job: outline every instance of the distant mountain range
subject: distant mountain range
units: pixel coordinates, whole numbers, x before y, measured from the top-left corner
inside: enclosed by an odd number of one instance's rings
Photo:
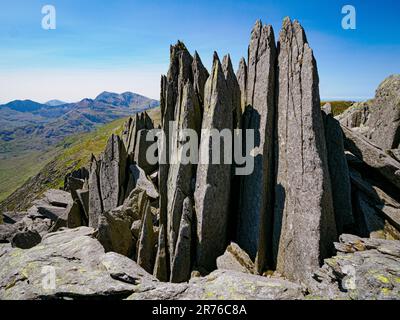
[[[10,155],[33,150],[43,150],[48,146],[61,141],[67,136],[77,133],[84,132],[89,132],[99,125],[104,124],[123,117],[129,116],[135,113],[158,106],[160,102],[132,92],[127,92],[120,94],[109,92],[103,92],[94,99],[84,99],[76,103],[67,103],[57,100],[52,100],[44,104],[29,100],[16,100],[0,106],[0,159]]]

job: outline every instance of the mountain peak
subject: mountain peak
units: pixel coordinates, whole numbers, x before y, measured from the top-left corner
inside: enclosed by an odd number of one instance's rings
[[[51,106],[58,106],[68,104],[65,102],[60,100],[54,99],[52,100],[48,101],[44,104],[46,105]]]

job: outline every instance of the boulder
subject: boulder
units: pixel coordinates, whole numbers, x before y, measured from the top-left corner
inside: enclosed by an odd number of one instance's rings
[[[44,199],[41,200],[45,202],[46,202],[52,206],[57,207],[61,207],[65,208],[70,204],[72,203],[72,198],[70,193],[69,192],[61,191],[63,190],[50,189],[44,193]]]
[[[275,111],[275,70],[277,54],[273,29],[271,25],[263,25],[261,21],[257,21],[252,31],[248,54],[246,103],[251,111],[247,111],[243,125],[243,129],[255,130],[255,148],[252,155],[254,159],[254,171],[249,175],[241,176],[238,224],[237,222],[237,244],[246,251],[255,262],[257,270],[260,274],[266,268],[268,263],[272,265],[272,231],[273,201],[272,197],[273,187],[273,142]]]
[[[187,282],[190,278],[191,273],[192,253],[192,232],[193,210],[193,204],[190,198],[186,198],[183,203],[182,213],[181,218],[175,251],[171,253],[173,256],[171,266],[171,274],[170,281],[173,283]]]
[[[0,299],[5,300],[72,299],[94,299],[98,300],[105,299],[120,299],[128,297],[139,287],[145,290],[154,287],[157,280],[142,269],[133,261],[116,253],[105,253],[101,244],[94,237],[94,229],[85,227],[69,229],[44,236],[41,244],[27,250],[12,248],[7,245],[0,245]]]
[[[157,284],[153,289],[149,290],[140,289],[129,297],[128,300],[225,300],[300,300],[304,299],[304,291],[302,287],[297,284],[278,278],[269,278],[232,271],[224,270],[216,270],[208,276],[203,278],[197,277],[192,278],[189,283],[173,284]]]
[[[37,231],[28,230],[26,231],[18,232],[12,237],[11,242],[12,247],[16,248],[25,249],[29,249],[37,245],[41,242],[42,239],[40,235]]]
[[[285,18],[280,35],[278,65],[279,70],[278,81],[277,134],[276,154],[277,176],[275,191],[274,253],[276,257],[276,267],[278,272],[289,279],[307,283],[310,279],[312,272],[320,267],[321,259],[328,257],[332,252],[333,244],[337,236],[328,165],[327,152],[319,95],[319,83],[317,67],[312,51],[307,42],[304,30],[297,21],[291,22],[290,18]]]
[[[121,207],[115,209],[108,212],[103,213],[99,218],[98,227],[98,233],[97,238],[104,248],[106,252],[115,252],[128,257],[132,257],[133,252],[133,240],[131,230],[132,220]]]
[[[209,129],[207,130],[202,130],[199,156],[200,162],[197,168],[196,186],[194,195],[197,226],[197,265],[208,270],[213,270],[216,266],[216,259],[225,251],[227,240],[227,228],[229,212],[230,189],[231,173],[231,164],[225,162],[223,158],[225,148],[232,150],[232,146],[225,141],[221,141],[219,150],[213,147],[213,139],[210,130],[215,129],[220,132],[224,129],[229,129],[232,133],[233,125],[232,108],[229,102],[230,97],[221,64],[215,52],[211,75],[207,81],[205,87],[205,102],[202,129]],[[212,154],[219,151],[220,159],[220,164],[216,164],[212,163]]]
[[[224,254],[217,259],[217,265],[218,269],[223,270],[230,270],[245,273],[249,273],[251,274],[255,272],[255,267],[253,262],[245,251],[240,248],[236,243],[231,243],[227,248]]]
[[[81,205],[80,207],[79,203],[74,201],[74,202],[68,209],[66,226],[71,229],[74,228],[78,227],[83,226],[86,224],[85,217],[82,216]]]
[[[342,124],[356,131],[361,134],[366,138],[379,147],[384,150],[399,148],[400,144],[400,74],[394,74],[385,79],[377,88],[375,98],[361,104],[357,104],[351,108],[344,114],[339,117]]]
[[[374,300],[398,300],[400,289],[400,241],[373,239],[365,239],[352,235],[344,235],[340,236],[340,242],[334,244],[338,251],[338,255],[325,260],[325,265],[313,276],[316,280],[315,285],[310,290],[312,296],[320,296],[333,299]]]

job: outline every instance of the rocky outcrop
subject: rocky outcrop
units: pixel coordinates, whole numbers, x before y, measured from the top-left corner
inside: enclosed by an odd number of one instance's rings
[[[218,270],[203,278],[193,278],[189,283],[177,284],[163,284],[155,286],[150,290],[139,290],[130,296],[127,300],[299,300],[304,299],[304,291],[302,287],[297,284],[278,278],[269,278],[232,271],[222,270]]]
[[[255,130],[255,147],[253,155],[254,161],[254,170],[250,175],[241,177],[239,212],[237,227],[237,242],[256,262],[257,271],[261,273],[267,266],[267,259],[272,266],[271,250],[273,205],[272,193],[273,185],[273,142],[275,111],[275,70],[277,54],[273,29],[271,25],[264,25],[258,20],[252,31],[248,54],[248,60],[247,75],[241,77],[248,79],[246,85],[241,85],[243,91],[243,86],[247,90],[242,92],[242,101],[245,95],[248,107],[246,119],[242,128]],[[241,73],[246,70],[245,62],[241,62]]]
[[[400,284],[399,280],[400,274],[400,242],[374,239],[364,239],[351,235],[341,235],[339,243],[335,243],[335,246],[338,251],[338,255],[325,260],[325,264],[313,277],[318,281],[311,293],[311,297],[321,297],[335,299],[374,300],[399,300]]]
[[[152,283],[156,282],[155,278],[148,274],[133,261],[123,256],[113,253],[105,254],[104,249],[98,241],[93,239],[94,229],[85,227],[70,229],[46,235],[40,245],[28,250],[12,248],[7,244],[0,245],[0,299],[4,300],[71,299],[118,299],[125,298],[132,294],[139,286],[143,288],[147,286],[153,287]]]
[[[332,251],[332,244],[337,237],[328,165],[327,152],[320,104],[317,66],[311,49],[308,44],[304,31],[297,21],[292,22],[286,17],[280,35],[278,65],[279,70],[278,79],[277,129],[276,162],[277,177],[275,191],[275,210],[274,243],[276,257],[277,271],[290,279],[308,282],[310,274],[320,266],[321,258],[328,257]]]
[[[400,148],[400,75],[396,74],[390,76],[381,83],[376,91],[375,98],[364,103],[356,104],[342,115],[338,117],[341,123],[347,127],[361,134],[374,144],[385,150]]]
[[[26,213],[6,214],[0,229],[0,299],[118,299],[122,298],[137,299],[311,299],[315,298],[350,299],[394,299],[398,296],[400,225],[400,156],[396,138],[398,91],[397,77],[392,77],[381,85],[374,100],[383,106],[370,111],[368,104],[340,123],[332,115],[332,105],[320,106],[317,65],[300,23],[286,18],[276,47],[272,27],[258,21],[252,30],[247,61],[242,58],[235,76],[229,54],[221,62],[215,52],[210,75],[196,52],[192,56],[181,41],[171,47],[169,73],[161,78],[161,135],[157,135],[157,144],[146,140],[154,125],[147,112],[137,114],[127,121],[121,137],[112,134],[103,153],[91,159],[89,171],[83,168],[66,175],[64,191],[51,190]],[[227,157],[240,152],[254,161],[254,171],[245,177],[236,174],[243,165],[239,159]],[[255,130],[255,146],[245,146],[248,138],[235,129]],[[149,162],[147,150],[159,156],[159,164]],[[50,283],[55,279],[55,286],[43,287],[43,272]],[[389,138],[388,146],[378,140],[386,134]],[[334,243],[343,232],[356,234],[341,236],[339,243]],[[188,133],[200,135],[200,141]],[[376,121],[377,116],[389,123]],[[330,258],[336,248],[338,255]]]
[[[99,217],[98,230],[98,234],[97,238],[104,248],[106,252],[115,252],[128,257],[133,257],[133,239],[131,231],[132,220],[123,209],[123,207],[119,207],[103,214]]]
[[[233,125],[233,117],[229,94],[226,81],[220,61],[216,53],[214,55],[213,66],[211,74],[205,85],[205,101],[202,128],[201,140],[200,144],[199,159],[207,159],[204,161],[201,160],[197,168],[196,187],[194,195],[197,226],[197,263],[198,267],[208,270],[213,270],[216,266],[216,258],[224,252],[227,241],[227,229],[231,174],[231,164],[224,163],[225,159],[220,158],[220,164],[216,164],[212,163],[212,153],[216,152],[223,156],[225,148],[233,148],[222,140],[218,151],[213,145],[213,139],[210,130],[215,129],[220,132],[224,129],[229,129],[232,133]]]
[[[378,172],[382,177],[397,188],[400,188],[400,163],[394,159],[387,153],[358,134],[348,128],[343,126],[345,148],[371,168]]]

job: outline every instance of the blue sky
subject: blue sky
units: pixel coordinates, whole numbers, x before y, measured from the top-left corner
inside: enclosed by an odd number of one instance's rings
[[[167,72],[169,57],[169,45],[179,39],[184,41],[190,51],[198,50],[206,67],[210,69],[213,50],[217,51],[221,57],[229,52],[236,67],[241,56],[246,56],[251,28],[257,19],[273,25],[277,37],[284,17],[289,16],[300,21],[306,31],[309,42],[314,51],[319,66],[321,98],[326,99],[365,99],[373,96],[375,88],[388,75],[400,72],[400,29],[398,22],[400,11],[400,2],[396,0],[376,1],[368,0],[328,1],[306,0],[278,1],[274,0],[190,1],[82,0],[1,0],[0,20],[0,102],[28,98],[42,102],[55,98],[67,101],[75,101],[85,97],[93,97],[104,90],[120,92],[130,90],[158,99],[160,75]],[[357,10],[357,30],[343,30],[341,26],[342,15],[341,10],[345,4],[352,4]],[[57,15],[57,30],[46,30],[41,29],[42,7],[47,4],[55,5]]]

